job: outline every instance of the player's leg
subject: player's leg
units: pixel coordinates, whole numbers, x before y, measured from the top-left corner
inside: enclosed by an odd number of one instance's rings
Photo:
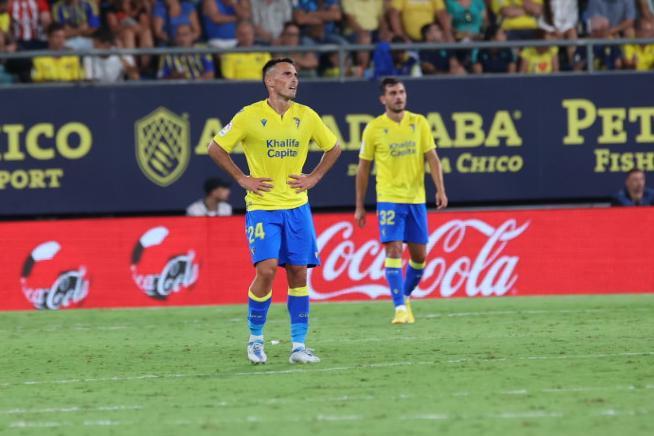
[[[250,332],[247,349],[248,358],[253,363],[265,363],[267,359],[264,349],[264,338],[263,334],[268,312],[272,299],[272,287],[278,264],[281,230],[276,212],[260,211],[254,211],[246,213],[246,230],[252,261],[255,267],[256,274],[248,292],[248,325]]]
[[[289,311],[292,346],[289,363],[316,363],[320,360],[305,344],[309,323],[310,304],[309,299],[309,290],[307,284],[307,267],[312,267],[318,265],[316,235],[310,209],[307,204],[298,208],[287,211],[283,232],[283,239],[280,257],[284,261],[287,274],[288,286],[288,297],[287,306]]]
[[[425,265],[426,253],[426,245],[428,241],[428,231],[426,206],[423,204],[410,205],[406,223],[405,236],[410,256],[410,260],[406,272],[404,286],[405,301],[409,318],[409,323],[414,323],[415,321],[411,305],[411,294],[421,280]]]
[[[402,324],[407,322],[406,308],[404,302],[402,264],[402,256],[406,213],[405,213],[401,204],[381,202],[377,204],[377,211],[381,240],[385,248],[386,257],[385,262],[385,276],[389,285],[390,292],[395,309],[395,315],[392,321],[395,324]]]

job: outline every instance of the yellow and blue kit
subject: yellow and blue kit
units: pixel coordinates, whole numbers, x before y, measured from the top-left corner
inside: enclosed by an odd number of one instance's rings
[[[420,243],[427,243],[428,233],[425,201],[425,153],[436,148],[431,130],[425,118],[421,115],[406,111],[400,123],[393,121],[385,113],[371,121],[365,128],[359,157],[365,160],[376,161],[376,178],[377,208],[382,242],[398,241]]]
[[[272,189],[259,195],[250,192],[246,194],[246,231],[253,264],[272,258],[279,259],[279,265],[288,264],[314,266],[319,264],[315,231],[308,202],[307,192],[298,192],[287,184],[292,174],[301,175],[307,157],[310,142],[314,141],[322,151],[330,151],[336,144],[337,138],[326,126],[316,112],[304,105],[293,102],[284,115],[279,114],[264,100],[245,107],[215,136],[214,141],[229,154],[240,143],[246,156],[251,178],[272,178]]]

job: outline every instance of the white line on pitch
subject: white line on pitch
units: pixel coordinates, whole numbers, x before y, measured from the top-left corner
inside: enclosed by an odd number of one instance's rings
[[[599,359],[617,357],[652,356],[654,352],[649,351],[645,352],[631,352],[572,355],[530,356],[518,356],[510,358],[469,358],[451,359],[443,361],[433,361],[413,362],[409,361],[333,367],[325,368],[320,367],[304,368],[296,368],[284,370],[257,371],[241,372],[229,374],[221,373],[220,377],[229,376],[278,375],[287,374],[318,372],[333,372],[375,368],[382,368],[400,366],[429,365],[435,365],[443,362],[450,364],[470,362],[498,362],[518,360],[544,360],[587,359]],[[99,378],[69,379],[57,380],[25,381],[12,384],[32,385],[49,384],[62,384],[90,382],[132,381],[137,380],[200,377],[208,377],[215,376],[215,373],[199,373],[197,374],[147,374],[135,376],[118,376]],[[0,386],[11,386],[12,383],[2,383]]]
[[[420,315],[421,318],[463,317],[488,316],[520,315],[536,315],[557,313],[562,314],[589,313],[595,313],[600,312],[613,311],[613,309],[564,309],[554,310],[541,309],[537,310],[501,310],[481,311],[429,313]],[[629,308],[628,311],[651,311],[647,308]]]
[[[111,405],[109,406],[102,406],[87,408],[75,406],[58,408],[40,408],[32,409],[20,408],[0,410],[0,415],[27,414],[65,413],[93,412],[96,411],[115,411],[138,410],[144,409],[143,407],[138,405],[129,406],[127,405]]]

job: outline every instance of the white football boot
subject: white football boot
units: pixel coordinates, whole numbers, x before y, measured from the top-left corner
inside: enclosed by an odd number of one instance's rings
[[[248,343],[247,350],[248,359],[249,359],[251,363],[256,364],[265,364],[267,360],[267,357],[264,351],[264,345],[262,341],[254,341]]]
[[[299,363],[305,364],[308,363],[320,363],[320,358],[314,354],[312,349],[306,348],[302,348],[292,351],[288,361],[292,364]]]

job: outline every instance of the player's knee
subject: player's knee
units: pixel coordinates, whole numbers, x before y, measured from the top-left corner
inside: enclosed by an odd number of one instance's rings
[[[402,255],[402,245],[400,244],[389,243],[386,247],[386,257],[393,258],[400,258]]]
[[[257,276],[261,279],[271,283],[274,279],[276,271],[276,266],[270,265],[257,265],[256,272]]]
[[[286,271],[287,269],[287,275],[289,283],[293,287],[298,287],[306,285],[307,277],[307,271],[306,267],[302,266],[287,266]]]
[[[411,257],[411,261],[416,264],[422,264],[425,262],[426,256],[424,255],[412,255]]]

